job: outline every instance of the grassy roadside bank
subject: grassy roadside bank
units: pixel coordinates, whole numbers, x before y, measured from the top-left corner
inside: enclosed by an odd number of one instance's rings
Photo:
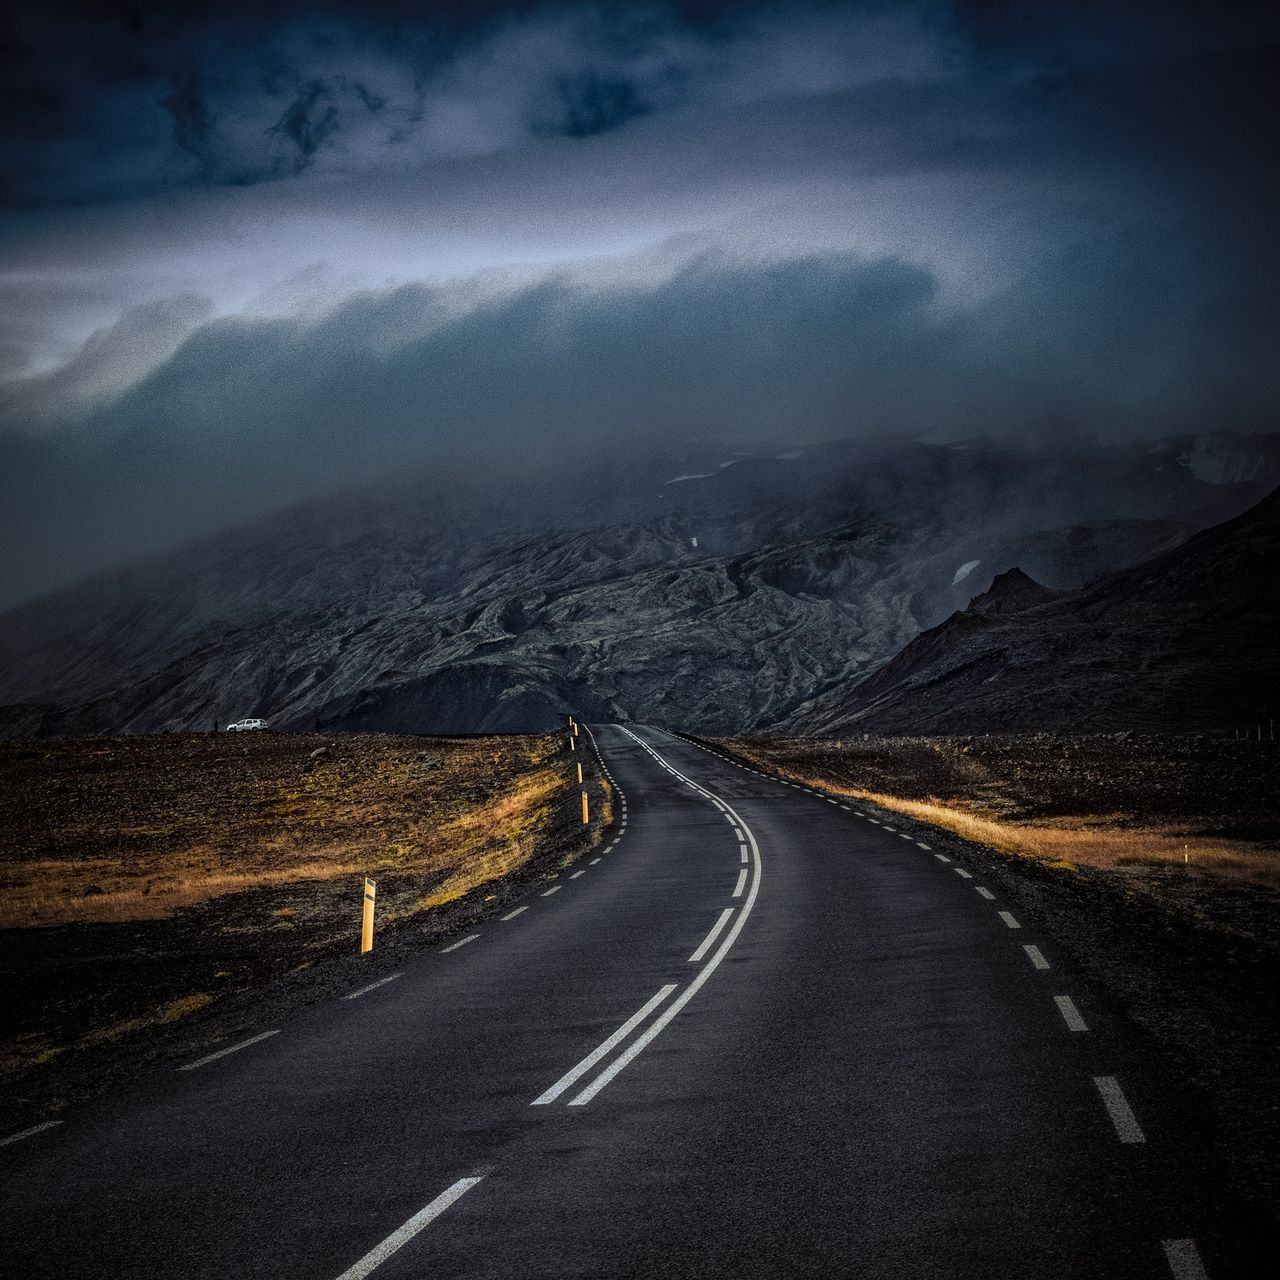
[[[111,1075],[104,1062],[139,1064],[223,1034],[219,1014],[236,1011],[279,980],[301,992],[308,972],[330,958],[350,956],[353,974],[381,963],[395,943],[428,944],[486,913],[535,880],[553,877],[598,843],[611,817],[611,794],[590,753],[570,753],[562,734],[468,738],[246,734],[0,741],[0,979],[7,993],[0,1028],[0,1119],[24,1119],[82,1094],[88,1076]],[[371,957],[355,958],[363,876],[378,881],[378,945]],[[575,768],[586,761],[594,803],[590,829],[581,825]]]

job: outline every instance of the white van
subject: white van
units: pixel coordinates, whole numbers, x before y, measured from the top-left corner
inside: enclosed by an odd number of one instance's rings
[[[267,722],[263,719],[250,718],[231,723],[227,727],[227,731],[244,731],[267,730],[268,726]]]

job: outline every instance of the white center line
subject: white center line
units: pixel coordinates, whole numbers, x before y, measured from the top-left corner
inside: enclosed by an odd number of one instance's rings
[[[469,1190],[483,1180],[481,1176],[460,1179],[437,1197],[341,1275],[337,1280],[362,1280]]]
[[[958,875],[965,879],[972,879],[972,876],[970,872],[962,868],[953,868]]]
[[[1189,1239],[1163,1240],[1162,1247],[1171,1272],[1176,1280],[1208,1280],[1208,1276],[1193,1240]]]
[[[341,998],[349,1000],[357,998],[369,992],[396,980],[404,974],[402,972],[391,975],[371,983],[348,994]]]
[[[570,880],[578,878],[584,874],[585,874],[585,868],[572,874],[569,878]]]
[[[984,886],[976,886],[976,891],[979,895],[988,900],[994,900],[995,897],[994,893]]]
[[[184,1066],[177,1068],[178,1071],[190,1071],[264,1040],[281,1032],[279,1028],[259,1034],[249,1039],[210,1054]]]
[[[1116,1078],[1112,1076],[1094,1077],[1094,1082],[1102,1098],[1104,1105],[1122,1143],[1143,1143],[1147,1140]]]
[[[559,891],[562,887],[561,885],[557,885],[550,888],[539,896],[549,896]]]
[[[524,905],[501,917],[500,920],[503,922],[509,921],[528,909],[528,905]]]
[[[1069,1030],[1073,1032],[1086,1032],[1088,1028],[1072,999],[1066,995],[1055,995],[1054,1000]]]
[[[703,958],[727,923],[734,912],[734,908],[727,908],[722,913],[705,938],[694,953],[689,958],[689,962],[697,962]]]
[[[463,938],[447,947],[442,949],[441,954],[446,954],[470,943],[477,939],[481,935],[477,934],[473,934]]]
[[[1048,970],[1051,966],[1038,947],[1034,945],[1024,945],[1024,949],[1035,969],[1040,970]]]
[[[1000,917],[1009,929],[1020,929],[1020,924],[1010,912],[1002,910],[998,913]]]
[[[44,1122],[7,1136],[0,1140],[0,1147],[6,1146],[62,1124],[62,1120],[52,1120]]]
[[[553,1101],[576,1081],[590,1070],[627,1036],[648,1014],[678,988],[675,983],[663,987],[639,1010],[594,1050],[566,1073],[530,1104],[535,1106],[546,1105]]]
[[[747,879],[748,870],[744,865],[740,870],[737,882],[731,896],[735,898],[740,897]]]

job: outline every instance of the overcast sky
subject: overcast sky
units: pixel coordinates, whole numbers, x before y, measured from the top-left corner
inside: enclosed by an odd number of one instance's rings
[[[50,2],[10,4],[0,34],[0,532],[6,540],[0,603],[279,504],[434,458],[549,458],[594,445],[710,435],[752,441],[1071,432],[1126,438],[1219,428],[1274,429],[1276,401],[1276,6],[1256,4],[658,4],[128,3],[95,6]]]

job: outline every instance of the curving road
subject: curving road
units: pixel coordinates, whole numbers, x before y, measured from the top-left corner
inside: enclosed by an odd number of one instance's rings
[[[1229,1278],[1264,1274],[1214,1170],[1204,1167],[1195,1104],[1169,1090],[1140,1035],[983,881],[980,855],[942,854],[894,815],[847,806],[760,774],[661,730],[602,726],[594,737],[621,797],[612,843],[515,907],[375,983],[73,1113],[62,1124],[8,1137],[0,1153],[5,1271],[19,1277],[306,1277],[310,1280],[407,1280],[411,1277],[1104,1277]]]

